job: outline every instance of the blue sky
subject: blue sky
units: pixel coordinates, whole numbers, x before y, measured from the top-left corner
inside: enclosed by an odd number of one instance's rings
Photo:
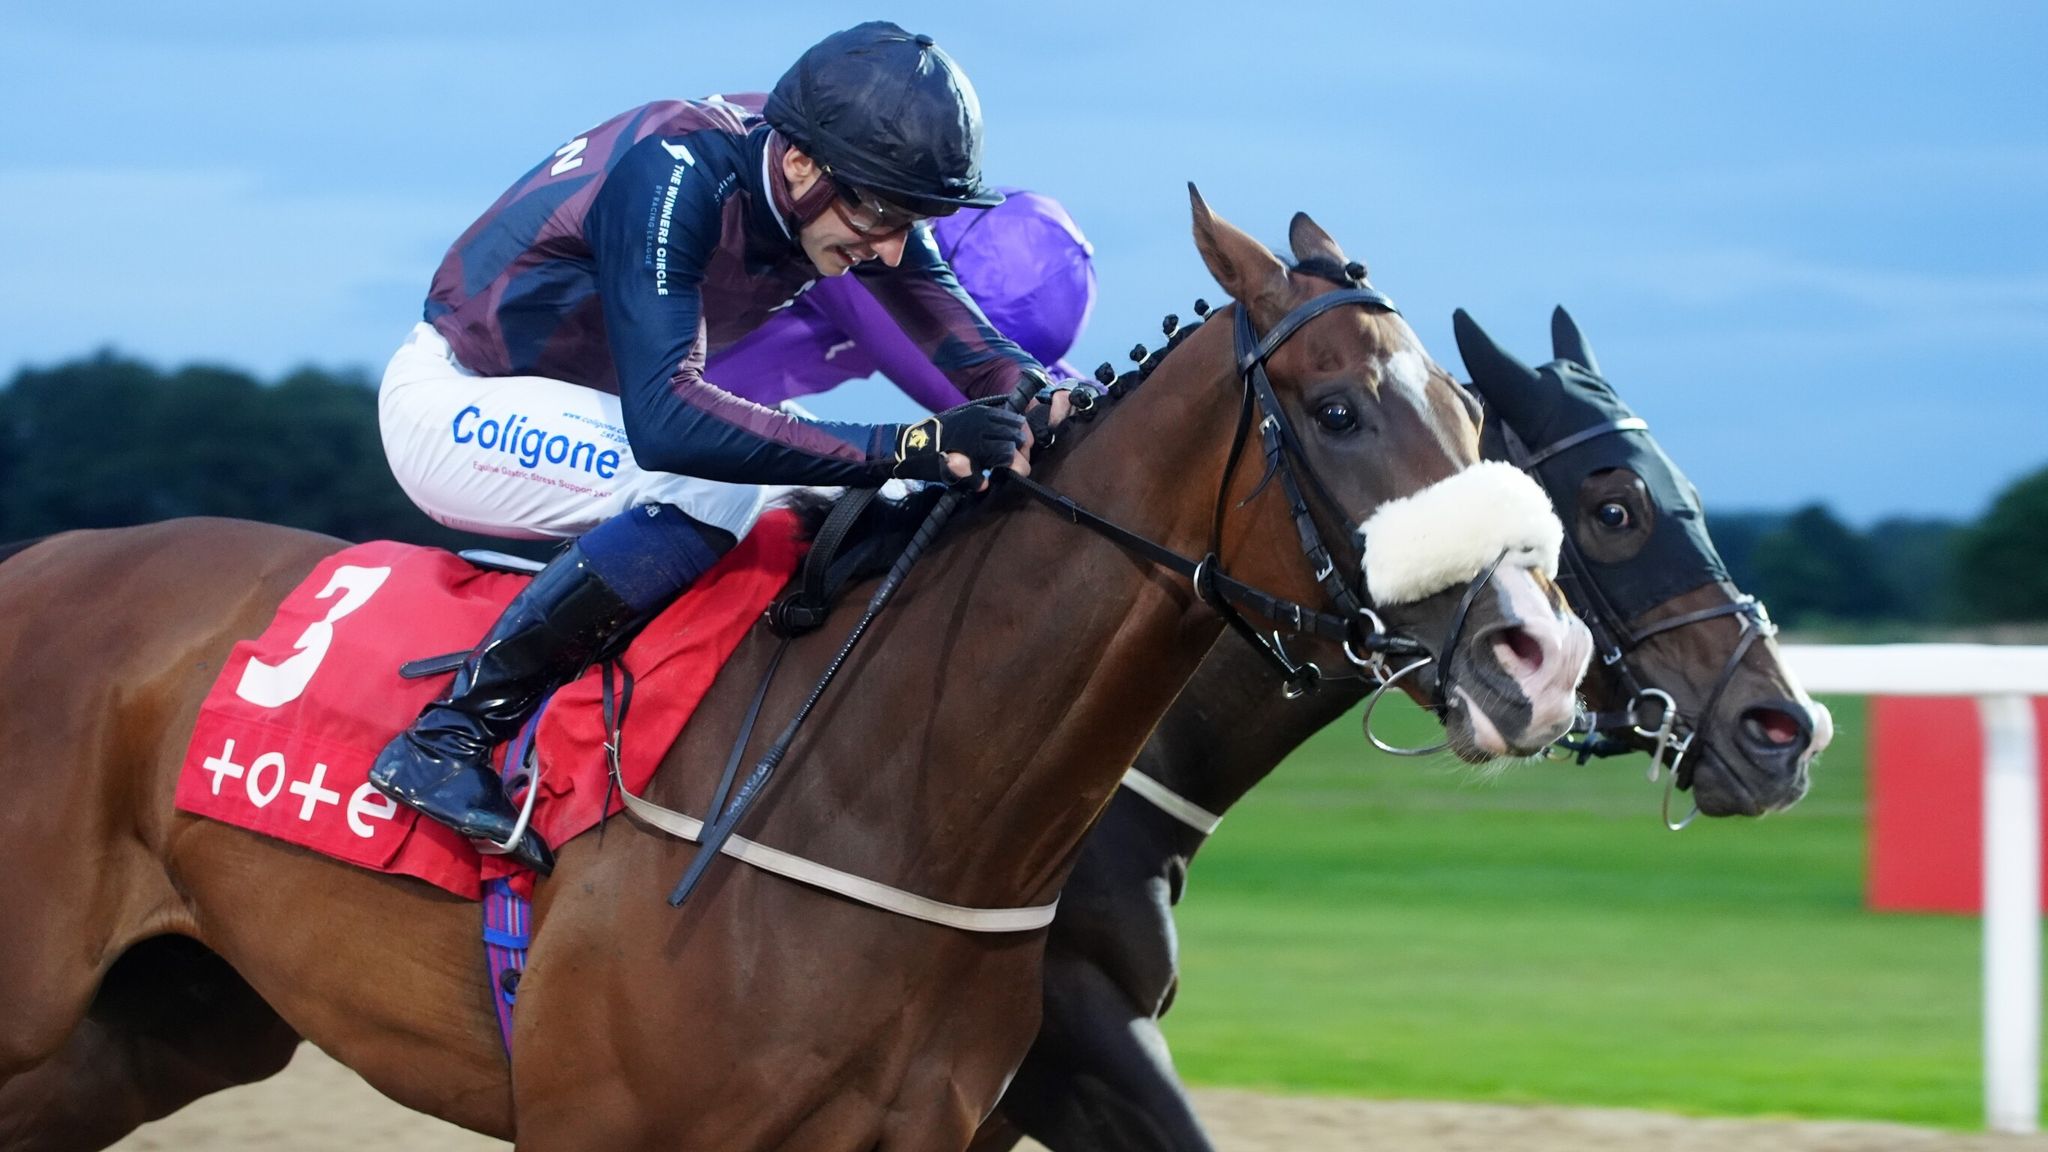
[[[969,70],[985,105],[991,175],[1061,197],[1097,246],[1103,299],[1074,360],[1088,366],[1153,338],[1160,314],[1217,293],[1189,243],[1184,183],[1194,179],[1217,211],[1279,247],[1291,212],[1307,209],[1397,298],[1437,358],[1458,371],[1448,314],[1463,305],[1526,359],[1545,359],[1548,309],[1562,301],[1581,319],[1609,373],[1717,508],[1760,508],[1823,499],[1860,522],[1891,513],[1974,516],[2000,486],[2048,461],[2048,5],[2029,3],[1464,3],[900,4],[858,12],[841,4],[362,2],[329,6],[199,0],[174,5],[80,1],[12,8],[0,39],[0,372],[113,346],[167,364],[206,359],[272,375],[303,362],[377,369],[417,314],[427,279],[449,241],[538,156],[592,123],[645,100],[766,87],[808,42],[873,15],[934,34]],[[817,406],[836,415],[902,416],[905,403],[884,385],[855,385]]]

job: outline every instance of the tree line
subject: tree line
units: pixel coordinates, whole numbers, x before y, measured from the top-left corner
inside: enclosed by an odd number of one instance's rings
[[[487,546],[544,557],[550,546],[489,540],[440,527],[415,508],[391,478],[378,438],[375,383],[362,373],[303,368],[268,384],[233,368],[197,365],[166,371],[111,351],[53,366],[21,370],[0,392],[0,543],[75,528],[115,527],[187,515],[234,516],[290,525],[353,540],[387,538],[445,547]],[[1975,522],[1892,518],[1859,532],[1819,504],[1784,513],[1711,513],[1710,529],[1737,584],[1763,597],[1780,623],[1803,627],[1890,622],[1925,625],[2048,620],[2048,467],[2012,483]]]

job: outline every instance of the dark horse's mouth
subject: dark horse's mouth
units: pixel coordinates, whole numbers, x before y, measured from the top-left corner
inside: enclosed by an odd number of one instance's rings
[[[1789,771],[1768,770],[1744,761],[1739,767],[1710,743],[1701,748],[1693,775],[1691,792],[1694,802],[1706,816],[1758,816],[1792,807],[1806,794],[1810,781],[1805,763],[1801,761]]]

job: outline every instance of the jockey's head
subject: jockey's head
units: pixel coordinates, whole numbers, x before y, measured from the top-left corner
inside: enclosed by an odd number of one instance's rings
[[[927,36],[910,34],[895,24],[875,20],[835,34],[809,49],[773,88],[763,112],[781,139],[779,162],[791,202],[788,207],[805,252],[823,275],[837,275],[865,260],[879,258],[892,265],[900,259],[910,229],[923,219],[950,214],[963,207],[992,207],[1004,199],[981,179],[981,113],[974,89],[952,59]]]

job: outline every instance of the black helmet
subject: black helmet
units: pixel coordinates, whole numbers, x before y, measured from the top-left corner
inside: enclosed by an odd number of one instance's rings
[[[842,183],[871,190],[913,212],[931,215],[947,214],[961,207],[990,207],[1004,198],[983,183],[980,166],[981,120],[978,97],[953,60],[926,35],[912,35],[891,22],[874,21],[831,35],[806,51],[776,84],[764,107],[765,117],[790,143],[829,169]]]

